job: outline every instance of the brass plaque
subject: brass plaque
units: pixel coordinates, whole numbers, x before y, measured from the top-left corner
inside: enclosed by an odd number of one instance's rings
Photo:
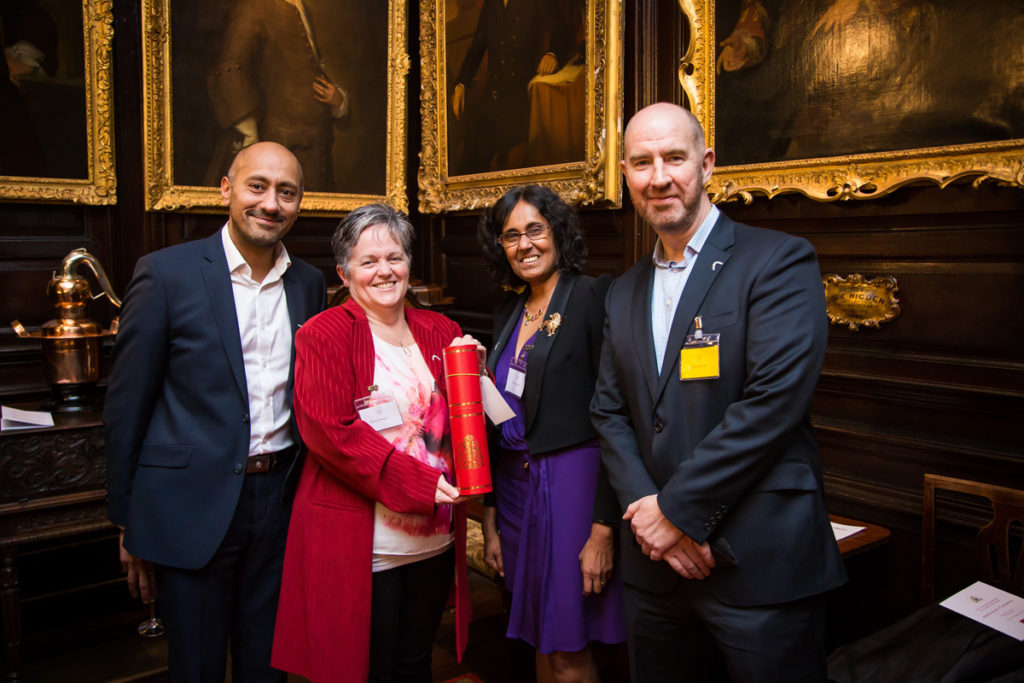
[[[858,273],[844,277],[836,274],[825,274],[822,279],[825,291],[827,313],[831,324],[846,325],[851,331],[855,331],[861,326],[878,328],[881,323],[892,321],[900,314],[899,300],[895,295],[899,291],[895,277],[887,276],[866,280]]]

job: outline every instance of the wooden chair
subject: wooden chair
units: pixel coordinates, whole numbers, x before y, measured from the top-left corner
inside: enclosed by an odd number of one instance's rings
[[[924,474],[924,495],[922,541],[922,605],[934,600],[935,566],[935,504],[936,490],[954,491],[986,498],[990,501],[993,509],[992,519],[978,532],[975,541],[976,563],[978,579],[1014,594],[1024,596],[1024,544],[1020,544],[1020,535],[1024,525],[1024,491],[960,479],[931,474]],[[1012,528],[1017,525],[1017,543],[1020,547],[1012,558]]]
[[[967,618],[941,607],[935,602],[936,492],[940,490],[981,497],[989,500],[992,506],[992,518],[984,523],[975,538],[976,578],[1018,595],[1024,595],[1024,549],[1020,548],[1024,517],[1024,491],[926,473],[924,477],[924,496],[922,530],[922,607],[911,615],[875,633],[838,648],[828,659],[828,680],[832,683],[897,683],[942,681],[946,683],[1017,680],[1024,668],[1024,644]]]

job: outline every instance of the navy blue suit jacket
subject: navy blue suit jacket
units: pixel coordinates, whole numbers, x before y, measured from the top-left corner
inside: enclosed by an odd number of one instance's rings
[[[237,318],[226,257],[219,231],[209,238],[164,249],[141,257],[126,292],[104,411],[110,521],[126,529],[125,547],[135,556],[164,565],[187,569],[201,568],[209,561],[223,539],[234,514],[243,481],[250,436],[248,395]],[[296,328],[324,307],[325,283],[321,272],[294,257],[283,278],[293,338]],[[293,420],[291,433],[296,444],[301,443]]]
[[[592,415],[602,440],[602,459],[622,506],[655,493],[664,516],[698,543],[711,542],[718,564],[707,580],[714,594],[725,603],[743,606],[785,602],[820,593],[844,582],[845,574],[824,506],[819,455],[808,411],[824,358],[827,333],[823,288],[814,249],[803,239],[736,223],[722,214],[714,226],[689,277],[672,324],[662,369],[656,368],[651,323],[653,265],[648,255],[612,284],[607,299],[604,344]],[[680,382],[679,353],[699,314],[705,333],[720,333],[720,378]],[[623,530],[622,565],[624,580],[650,591],[669,591],[680,578],[665,562],[654,562],[644,556],[626,522]]]

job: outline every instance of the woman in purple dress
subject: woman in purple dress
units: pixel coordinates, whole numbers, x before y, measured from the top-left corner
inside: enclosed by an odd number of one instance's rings
[[[580,274],[585,251],[576,213],[550,190],[533,185],[512,189],[481,217],[479,235],[494,275],[511,293],[495,310],[494,347],[488,362],[500,391],[517,414],[492,431],[490,449],[495,496],[485,499],[484,534],[486,563],[504,576],[511,600],[507,637],[524,639],[536,648],[538,681],[597,681],[590,642],[620,643],[625,640],[621,579],[613,569],[613,528],[622,513],[601,467],[598,441],[589,416],[603,334],[605,293],[611,277],[594,278]]]

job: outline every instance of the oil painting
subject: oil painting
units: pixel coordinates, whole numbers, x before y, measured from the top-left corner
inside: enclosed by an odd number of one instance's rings
[[[322,0],[145,0],[147,139],[153,142],[148,168],[149,208],[161,209],[219,207],[219,192],[214,191],[235,153],[244,146],[263,139],[279,142],[296,154],[304,170],[306,195],[302,209],[321,212],[344,211],[370,201],[388,200],[404,208],[405,81],[409,64],[405,49],[405,4],[397,1],[368,3]]]
[[[114,171],[111,48],[113,34],[111,0],[0,0],[0,39],[5,57],[0,63],[0,199],[109,204],[116,202],[116,181]]]
[[[422,95],[424,140],[420,177],[420,209],[429,212],[477,208],[489,204],[513,184],[532,181],[547,184],[574,203],[617,203],[621,193],[617,167],[618,125],[621,114],[621,4],[614,0],[434,0],[421,4]]]
[[[1024,6],[1017,0],[754,0],[680,1],[693,26],[699,68],[691,79],[681,68],[683,85],[696,91],[699,113],[714,136],[717,159],[715,189],[723,199],[796,190],[822,200],[878,196],[920,179],[944,184],[967,176],[1020,184],[1021,169],[1017,163],[1024,138]]]

